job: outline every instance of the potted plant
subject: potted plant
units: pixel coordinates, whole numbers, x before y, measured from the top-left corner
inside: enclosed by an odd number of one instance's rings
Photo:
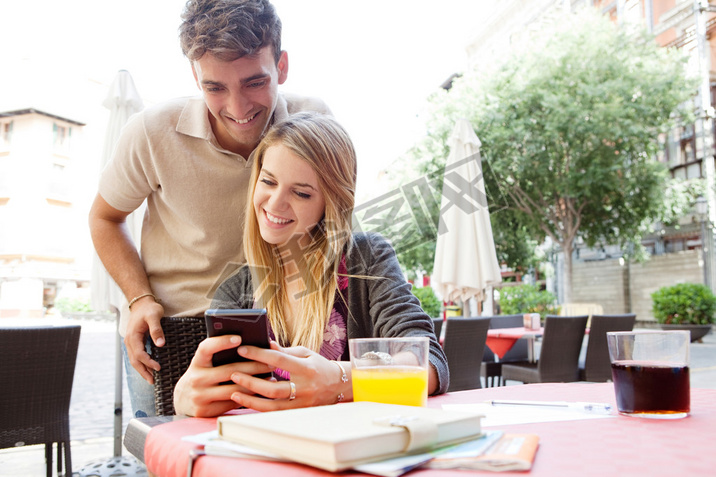
[[[103,312],[94,310],[90,302],[89,296],[83,296],[79,294],[73,295],[66,295],[58,297],[54,303],[54,308],[61,314],[63,318],[72,319],[88,319],[104,321],[110,320],[115,317],[114,313],[107,311]]]
[[[683,329],[691,331],[691,342],[697,341],[711,331],[716,309],[716,296],[706,285],[690,283],[683,283],[664,287],[651,294],[653,305],[653,314],[662,329]]]
[[[431,317],[439,317],[442,305],[441,301],[437,297],[433,289],[429,286],[419,288],[413,287],[412,292],[419,300],[424,311]]]

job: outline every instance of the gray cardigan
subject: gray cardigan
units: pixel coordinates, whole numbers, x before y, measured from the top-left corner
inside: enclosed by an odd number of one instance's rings
[[[347,338],[414,336],[425,336],[430,338],[430,352],[429,361],[437,371],[439,382],[436,394],[446,393],[449,383],[449,373],[446,357],[433,332],[432,321],[420,306],[419,300],[412,294],[410,284],[406,281],[398,262],[393,248],[384,238],[377,234],[361,234],[353,235],[354,244],[346,258],[347,271],[350,278],[345,294],[347,309]],[[234,275],[225,280],[218,289],[212,302],[212,308],[254,308],[253,290],[249,267],[244,266]],[[348,349],[341,359],[348,360]]]

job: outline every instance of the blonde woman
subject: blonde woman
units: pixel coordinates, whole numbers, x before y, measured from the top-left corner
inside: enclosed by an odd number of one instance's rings
[[[352,142],[343,128],[331,117],[314,113],[299,113],[273,127],[256,149],[245,221],[244,248],[248,264],[219,287],[211,306],[217,308],[267,308],[273,339],[270,351],[249,346],[239,346],[238,353],[252,361],[212,367],[211,359],[214,353],[240,344],[240,336],[225,336],[210,338],[201,343],[189,368],[175,388],[174,404],[178,413],[197,416],[215,416],[240,406],[262,411],[329,404],[353,399],[347,342],[349,338],[408,336],[425,336],[430,338],[429,394],[438,394],[447,391],[449,378],[446,358],[432,331],[432,323],[413,294],[401,271],[392,246],[377,234],[351,234],[351,223],[356,181],[356,159]],[[272,371],[277,379],[263,379],[253,376]]]

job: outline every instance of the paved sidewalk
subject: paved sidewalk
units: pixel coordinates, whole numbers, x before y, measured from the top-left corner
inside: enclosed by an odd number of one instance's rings
[[[704,337],[700,342],[692,343],[690,349],[691,358],[690,365],[690,381],[691,387],[697,388],[716,389],[716,330],[712,330],[709,334]]]
[[[105,463],[111,461],[114,455],[115,339],[115,326],[113,322],[73,321],[82,325],[82,329],[70,412],[72,441],[71,446],[73,468],[76,476],[89,477],[147,475],[143,473],[111,473],[106,469],[100,474],[90,472],[92,463]],[[44,446],[29,446],[20,448],[0,450],[0,477],[40,477],[45,475]],[[702,342],[691,344],[691,362],[690,377],[692,387],[716,389],[716,332],[712,331]],[[122,436],[131,417],[131,407],[125,385],[123,399],[124,404]],[[66,323],[70,320],[45,318],[44,323]],[[18,322],[3,318],[0,322],[0,326],[12,326]],[[122,454],[128,462],[132,462],[130,454],[123,448]]]

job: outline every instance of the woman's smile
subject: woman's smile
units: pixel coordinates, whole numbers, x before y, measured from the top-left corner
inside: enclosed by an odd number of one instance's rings
[[[269,222],[270,222],[277,225],[284,225],[294,221],[290,219],[285,219],[278,216],[272,214],[265,210],[264,209],[265,216]]]

